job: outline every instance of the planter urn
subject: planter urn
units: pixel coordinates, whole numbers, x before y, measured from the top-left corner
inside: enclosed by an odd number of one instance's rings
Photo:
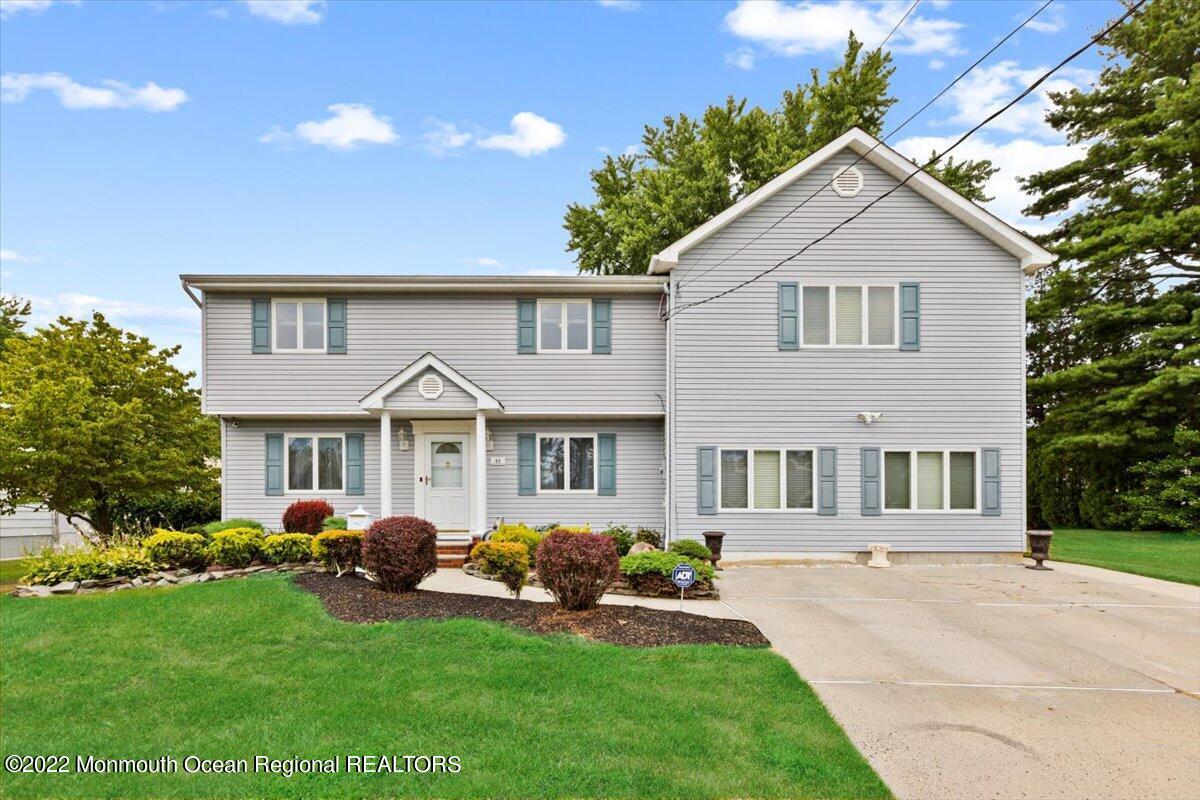
[[[1053,533],[1049,530],[1029,530],[1027,534],[1030,550],[1030,557],[1037,563],[1033,565],[1026,565],[1028,569],[1048,571],[1052,568],[1044,566],[1043,561],[1050,558],[1050,544]]]
[[[722,545],[723,539],[726,534],[722,531],[705,531],[703,534],[706,546],[709,548],[712,554],[710,560],[715,570],[722,570],[718,563],[721,557]]]

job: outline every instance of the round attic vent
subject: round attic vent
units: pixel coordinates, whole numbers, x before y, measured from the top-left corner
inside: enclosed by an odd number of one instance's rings
[[[841,197],[855,197],[861,192],[863,185],[863,176],[857,167],[851,166],[842,169],[834,175],[832,184],[835,192]]]
[[[440,376],[431,372],[425,374],[420,380],[418,384],[418,392],[424,399],[436,399],[442,395],[444,389],[444,385]]]

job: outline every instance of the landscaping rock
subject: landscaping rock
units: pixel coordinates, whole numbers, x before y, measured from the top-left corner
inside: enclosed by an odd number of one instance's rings
[[[193,574],[191,570],[186,568],[179,568],[175,573],[178,578],[181,578],[189,576]]]
[[[636,542],[631,547],[629,551],[630,555],[643,552],[648,552],[658,550],[653,545],[647,542]]]
[[[72,594],[76,592],[79,587],[79,581],[64,581],[53,586],[49,590],[51,594]]]
[[[165,577],[155,583],[156,586],[168,586],[172,584],[172,581],[167,580]]]
[[[11,593],[18,597],[48,597],[51,593],[51,587],[44,585],[33,585],[31,586],[20,586]]]
[[[203,573],[195,577],[197,578],[196,582],[199,583],[207,582],[213,580],[213,573]]]
[[[81,581],[79,585],[79,589],[82,590],[91,589],[99,585],[100,581],[91,579]]]
[[[131,582],[132,586],[139,587],[146,584],[148,582],[141,577],[136,577]]]

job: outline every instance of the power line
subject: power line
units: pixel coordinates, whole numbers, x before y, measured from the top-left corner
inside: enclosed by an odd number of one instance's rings
[[[908,9],[878,46],[875,48],[881,50],[902,25],[907,18],[916,8],[919,4],[920,0],[915,0]]]
[[[791,255],[777,262],[773,266],[734,286],[698,301],[686,304],[673,312],[668,313],[667,318],[728,295],[764,277],[805,252],[863,214],[872,207],[900,189],[914,176],[925,171],[929,167],[951,152],[973,134],[1027,96],[1059,70],[1096,44],[1143,6],[1148,0],[1140,0],[1130,7],[1123,15],[1030,84],[1018,95],[963,134],[947,149],[916,169],[895,186],[866,205],[861,209]]]

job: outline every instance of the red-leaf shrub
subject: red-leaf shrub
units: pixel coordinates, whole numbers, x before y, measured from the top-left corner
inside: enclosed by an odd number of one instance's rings
[[[324,519],[334,514],[334,508],[326,500],[299,500],[288,506],[282,517],[284,531],[290,533],[304,533],[315,535],[321,532]]]
[[[391,592],[406,592],[415,590],[418,584],[437,569],[436,528],[432,523],[415,516],[394,516],[380,519],[372,524],[364,537],[362,551],[364,568],[373,575],[381,588]]]
[[[619,577],[619,554],[612,538],[601,534],[579,534],[556,529],[543,538],[535,551],[538,575],[545,588],[551,593],[560,607],[566,610],[584,610],[594,608],[610,585]]]

